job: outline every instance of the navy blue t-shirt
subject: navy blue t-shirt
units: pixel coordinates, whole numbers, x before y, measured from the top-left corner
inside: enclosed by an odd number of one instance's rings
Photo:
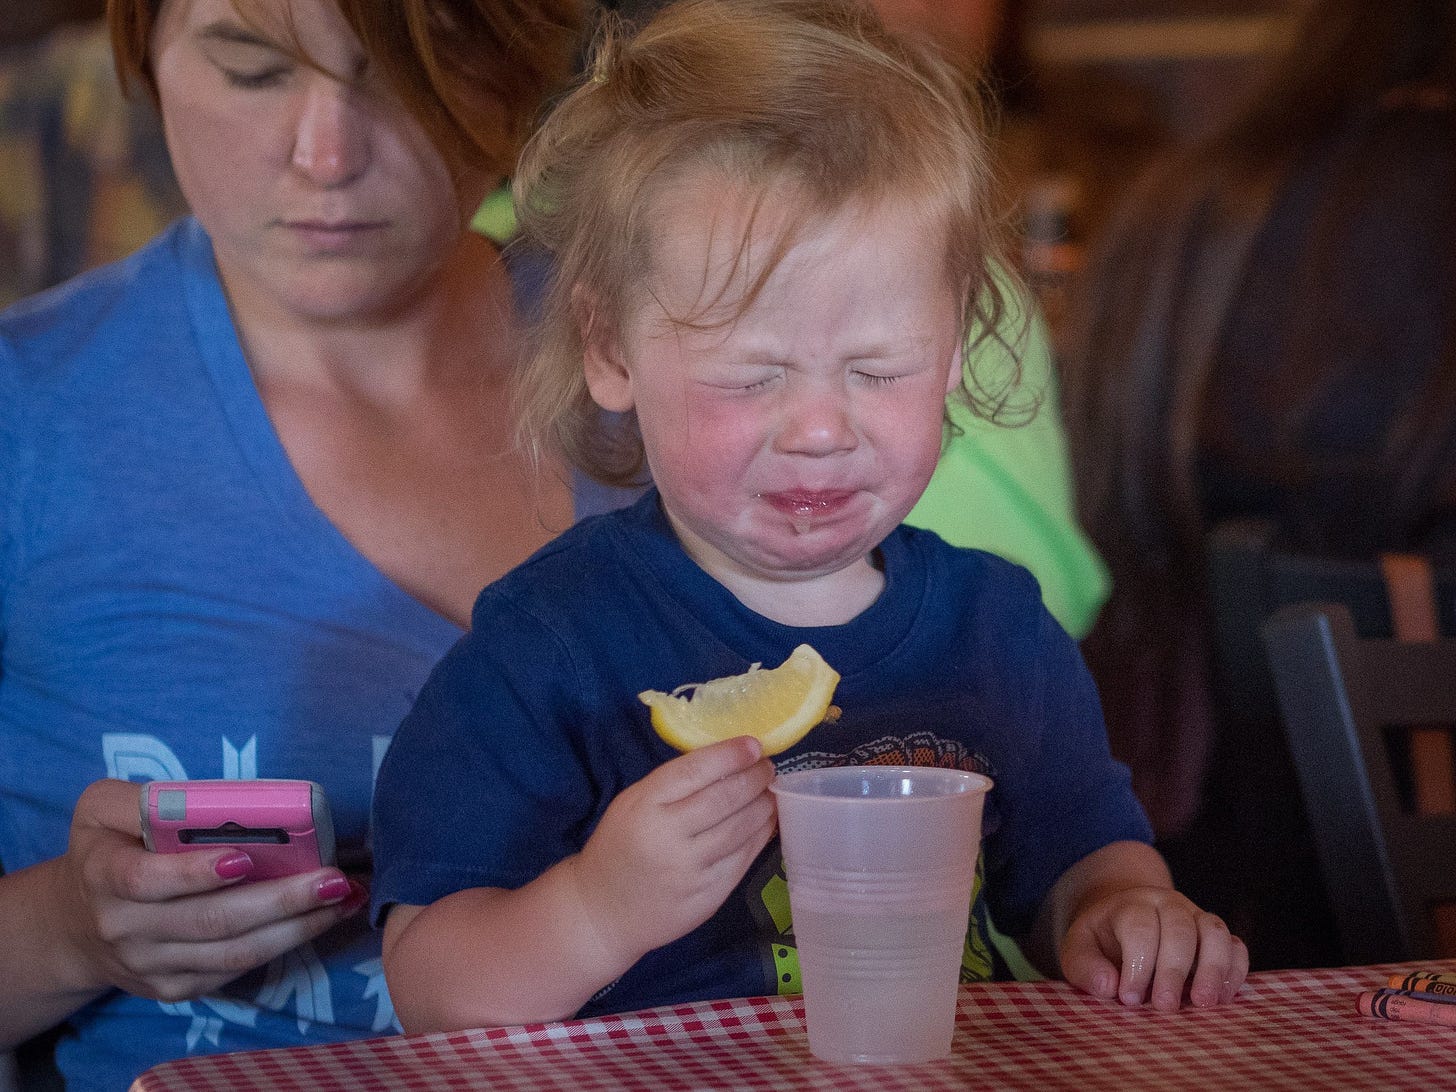
[[[901,526],[879,548],[887,584],[876,602],[852,621],[838,626],[792,628],[755,613],[687,558],[650,491],[631,508],[582,522],[481,594],[468,633],[438,665],[393,741],[380,769],[373,812],[375,920],[394,903],[424,905],[471,886],[517,888],[582,847],[613,797],[677,753],[657,736],[637,693],[743,672],[755,661],[776,667],[801,642],[811,643],[842,676],[834,699],[843,714],[776,758],[778,770],[872,762],[948,766],[993,777],[983,825],[982,870],[963,963],[964,977],[991,977],[997,969],[985,940],[986,906],[1001,930],[1024,935],[1052,883],[1075,861],[1110,842],[1151,838],[1125,769],[1110,758],[1095,690],[1074,643],[1043,608],[1037,583],[1025,570],[987,553],[950,547],[932,533]],[[581,1010],[584,1016],[711,998],[798,992],[797,962],[777,840],[773,841],[714,916],[684,937],[651,952]]]

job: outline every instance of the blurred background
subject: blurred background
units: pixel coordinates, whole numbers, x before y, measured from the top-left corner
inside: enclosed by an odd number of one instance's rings
[[[1000,75],[1008,119],[1033,110],[1041,120],[1034,168],[1015,165],[1029,155],[1012,139],[1006,152],[1014,173],[1032,176],[1016,181],[1027,271],[1055,319],[1061,278],[1076,266],[1105,209],[1151,154],[1169,145],[1196,141],[1229,115],[1307,0],[1007,0],[1001,17],[1013,56]],[[158,125],[143,99],[125,100],[115,87],[105,35],[99,21],[105,0],[8,0],[0,6],[0,306],[134,249],[185,208],[170,175]],[[979,0],[885,0],[886,8],[916,9],[953,37],[955,19],[972,18]],[[635,15],[654,6],[644,0],[620,0],[623,14]]]

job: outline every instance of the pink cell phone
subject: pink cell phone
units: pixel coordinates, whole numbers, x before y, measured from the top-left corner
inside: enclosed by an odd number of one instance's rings
[[[335,864],[335,842],[330,808],[321,785],[305,780],[196,780],[188,781],[155,781],[141,785],[140,800],[142,834],[146,848],[160,854],[230,848],[245,851],[254,862],[248,880],[268,879],[310,871]]]

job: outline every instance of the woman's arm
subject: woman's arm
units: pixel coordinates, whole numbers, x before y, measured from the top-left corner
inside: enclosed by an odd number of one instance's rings
[[[774,772],[756,740],[741,737],[694,751],[665,763],[614,799],[581,852],[564,859],[519,889],[479,888],[458,891],[426,907],[395,905],[385,921],[384,962],[391,997],[403,1027],[409,1033],[554,1020],[568,1017],[649,951],[684,936],[716,911],[773,835],[776,814],[768,787]]]
[[[171,1002],[203,994],[322,932],[364,905],[364,891],[333,868],[237,887],[249,864],[236,850],[161,855],[148,852],[142,844],[136,784],[103,779],[84,790],[73,815],[66,854],[0,878],[0,1039],[4,1050],[57,1023],[95,997],[112,988]]]
[[[68,931],[57,927],[67,912],[63,897],[62,860],[55,859],[0,878],[0,932],[7,940],[0,947],[0,981],[4,982],[0,1007],[0,1049],[9,1049],[59,1022],[106,989],[104,983],[94,981],[82,965],[80,955],[64,939]]]

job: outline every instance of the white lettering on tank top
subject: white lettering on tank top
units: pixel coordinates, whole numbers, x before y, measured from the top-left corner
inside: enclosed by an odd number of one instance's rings
[[[140,734],[116,733],[103,733],[101,742],[107,777],[140,782],[159,780],[187,780],[187,774],[181,762],[170,748],[155,736]]]
[[[223,764],[223,777],[229,779],[239,779],[252,780],[258,778],[257,763],[257,737],[254,736],[240,749],[233,746],[225,736],[222,740]]]
[[[157,1003],[166,1014],[191,1018],[186,1038],[187,1051],[192,1053],[204,1039],[212,1046],[219,1046],[222,1028],[225,1022],[248,1027],[256,1026],[257,1012],[254,1007],[219,997],[204,997],[196,1000],[176,1003]],[[209,1016],[197,1011],[199,1006],[208,1008],[217,1015]]]
[[[311,943],[305,943],[274,959],[268,965],[265,983],[255,999],[261,1007],[280,1012],[292,1002],[296,1015],[299,1034],[305,1034],[313,1020],[329,1024],[333,1023],[332,996],[326,969],[315,953]]]
[[[376,1010],[372,1024],[372,1031],[377,1034],[390,1030],[401,1034],[403,1029],[397,1018],[388,993],[383,968],[382,958],[377,957],[355,965],[352,970],[368,979],[363,994],[364,999],[374,998],[376,1002]]]

